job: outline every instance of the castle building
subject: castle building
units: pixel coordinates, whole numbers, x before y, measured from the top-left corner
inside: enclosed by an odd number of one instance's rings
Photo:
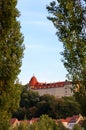
[[[71,90],[72,86],[72,83],[69,81],[56,82],[50,83],[46,83],[38,82],[37,78],[34,76],[30,79],[28,89],[32,89],[33,91],[37,91],[39,94],[40,95],[48,94],[53,95],[56,97],[59,97],[60,98],[64,96],[72,96],[72,94],[73,94]]]

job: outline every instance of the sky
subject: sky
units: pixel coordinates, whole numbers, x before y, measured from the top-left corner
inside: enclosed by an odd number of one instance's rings
[[[56,35],[56,30],[52,22],[47,19],[47,16],[49,16],[48,12],[46,8],[46,7],[52,0],[30,0],[18,0],[18,2],[17,7],[20,12],[21,16],[20,15],[19,19],[21,26],[21,31],[24,37],[24,44],[25,46],[24,57],[22,60],[21,72],[18,77],[19,77],[19,81],[23,84],[27,84],[30,80],[33,75],[36,77],[39,82],[55,82],[62,81],[66,80],[66,76],[67,72],[63,65],[63,64],[61,61],[63,57],[59,53],[63,51],[63,47],[61,42],[59,41],[57,36]]]

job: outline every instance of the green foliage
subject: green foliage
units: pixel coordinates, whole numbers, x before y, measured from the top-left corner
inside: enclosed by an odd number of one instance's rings
[[[42,115],[38,121],[30,125],[30,123],[29,125],[27,121],[24,121],[19,124],[21,125],[19,125],[12,129],[13,130],[59,130],[57,125],[54,120],[49,117],[46,115]],[[66,130],[65,128],[64,130]]]
[[[38,113],[38,117],[39,116],[43,114],[46,114],[55,119],[56,118],[66,118],[67,116],[71,116],[75,114],[76,115],[80,113],[80,107],[79,105],[74,98],[75,97],[65,97],[58,99],[60,98],[55,98],[54,96],[50,95],[44,95],[40,97],[40,101],[37,103],[37,107],[38,109],[36,113],[37,115]],[[71,110],[72,108],[72,112]]]
[[[26,91],[25,86],[21,94],[20,107],[18,110],[13,113],[13,117],[17,117],[20,121],[20,119],[24,119],[25,115],[28,119],[32,119],[31,118],[36,116],[36,113],[37,109],[36,105],[39,100],[39,94],[38,93],[31,90],[27,90]]]
[[[52,119],[61,118],[65,118],[69,116],[73,116],[74,114],[76,115],[80,113],[80,107],[78,103],[76,101],[74,97],[66,97],[60,98],[60,99],[48,94],[40,96],[39,95],[38,93],[31,90],[26,90],[25,87],[21,94],[20,106],[18,110],[13,113],[13,117],[15,117],[19,119],[20,120],[24,119],[25,116],[28,119],[30,119],[34,117],[39,117],[44,114],[47,114],[48,116],[54,118]],[[72,112],[71,110],[72,108]]]
[[[37,122],[36,122],[32,124],[28,124],[28,122],[26,121],[21,122],[19,126],[17,126],[13,129],[11,130],[68,130],[68,129],[64,127],[62,123],[60,121],[57,125],[55,121],[56,120],[54,120],[47,115],[42,115]]]
[[[21,107],[25,107],[26,108],[34,106],[39,100],[39,94],[38,93],[31,90],[26,91],[28,90],[24,90],[21,95],[21,99],[20,104]]]
[[[50,118],[46,115],[42,115],[39,120],[39,121],[35,123],[35,124],[31,126],[32,129],[30,130],[59,130],[57,125],[56,125],[55,121]]]
[[[85,130],[86,128],[86,117],[84,117],[84,122],[83,120],[82,126],[84,129]]]
[[[21,125],[18,126],[18,130],[29,130],[29,126],[27,122],[28,121],[25,121],[19,124]]]
[[[0,0],[0,115],[4,121],[4,119],[8,120],[7,119],[6,117],[9,117],[9,114],[18,107],[19,103],[19,99],[20,91],[18,85],[15,84],[15,82],[20,71],[21,63],[22,65],[21,59],[22,61],[24,47],[22,43],[23,43],[23,37],[20,31],[20,24],[18,20],[17,20],[19,16],[19,12],[16,7],[17,3],[17,0]],[[3,129],[4,128],[0,129],[3,130]],[[1,124],[1,119],[0,122]],[[4,116],[5,118],[3,118]]]
[[[64,97],[62,98],[63,100],[63,106],[61,108],[61,113],[63,113],[64,117],[72,116],[75,115],[79,115],[77,114],[81,113],[80,108],[79,102],[78,104],[74,97]],[[73,111],[70,111],[71,110]],[[69,115],[69,113],[70,113],[70,114]]]
[[[52,15],[51,16],[47,18],[52,21],[57,30],[57,32],[56,33],[59,38],[59,39],[63,44],[64,50],[62,53],[63,57],[64,57],[63,61],[64,65],[66,68],[68,72],[68,78],[73,81],[74,87],[73,91],[74,89],[75,96],[77,100],[81,105],[82,114],[85,116],[86,116],[86,110],[85,112],[86,103],[85,98],[86,100],[86,28],[86,1],[84,0],[64,0],[58,0],[55,2],[56,1],[51,2],[49,6],[47,6],[47,8],[48,12]],[[77,88],[77,84],[78,84],[78,88]],[[76,88],[77,90],[76,92]]]
[[[44,94],[46,95],[40,96],[40,100],[37,104],[38,111],[37,112],[38,116],[43,115],[41,114],[46,114],[50,116],[51,117],[55,117],[55,113],[54,115],[55,111],[55,106],[56,100],[54,96],[48,94]]]
[[[74,124],[73,130],[82,130],[82,129],[77,123],[75,126]]]
[[[3,115],[0,115],[0,130],[9,130],[9,125],[10,127],[9,121],[9,117],[10,117],[7,112],[2,110],[0,113]]]

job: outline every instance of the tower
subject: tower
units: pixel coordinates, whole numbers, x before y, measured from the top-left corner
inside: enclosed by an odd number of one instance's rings
[[[35,76],[34,76],[30,79],[29,83],[29,87],[32,88],[38,83],[38,82]]]

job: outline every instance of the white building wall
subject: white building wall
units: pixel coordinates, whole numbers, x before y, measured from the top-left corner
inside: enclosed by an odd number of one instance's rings
[[[66,85],[63,87],[59,87],[47,88],[33,89],[33,91],[37,91],[39,94],[40,95],[48,94],[53,95],[56,97],[60,97],[59,98],[63,96],[71,96],[72,94],[71,89],[72,85]]]

